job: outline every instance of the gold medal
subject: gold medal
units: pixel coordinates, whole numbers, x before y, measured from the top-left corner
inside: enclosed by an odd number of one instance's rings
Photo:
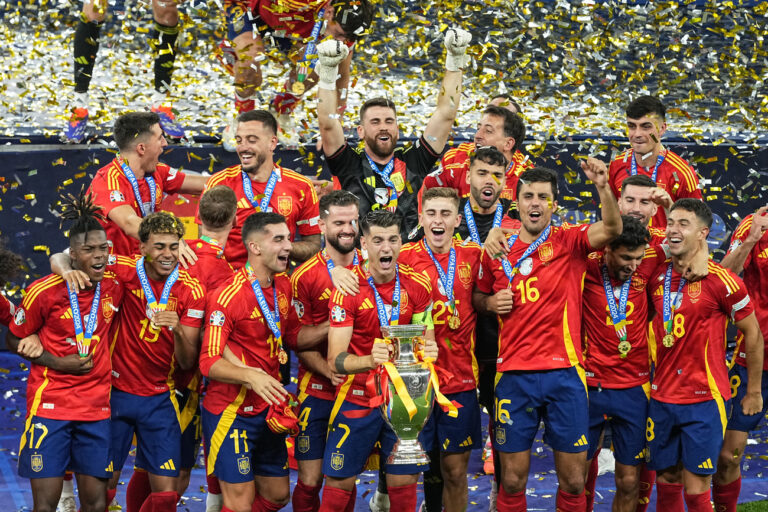
[[[302,82],[297,81],[292,84],[292,92],[298,95],[302,95],[305,91],[305,86],[303,82]]]
[[[453,330],[457,330],[460,326],[461,322],[460,319],[456,313],[454,311],[454,314],[449,317],[448,321],[448,325],[449,329]]]
[[[675,344],[675,338],[671,333],[667,333],[663,338],[662,342],[665,347],[670,348]]]
[[[286,352],[282,349],[280,349],[278,353],[278,360],[280,364],[286,364],[288,361],[288,356]]]
[[[631,345],[628,341],[624,340],[625,341],[621,341],[618,345],[618,350],[620,354],[620,357],[625,358],[628,353],[631,349]]]

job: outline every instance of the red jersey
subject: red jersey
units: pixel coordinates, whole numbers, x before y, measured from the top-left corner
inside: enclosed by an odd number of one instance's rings
[[[460,197],[468,197],[470,193],[470,186],[466,179],[469,171],[470,159],[475,150],[475,143],[461,143],[460,145],[447,151],[443,156],[438,170],[432,173],[425,178],[422,190],[434,187],[446,187],[455,188],[458,192]],[[527,156],[520,151],[516,150],[506,172],[506,183],[500,197],[514,201],[516,197],[516,189],[519,176],[523,171],[534,166]]]
[[[353,296],[343,296],[339,291],[334,291],[330,304],[330,328],[353,326],[354,330],[347,352],[359,356],[366,356],[370,354],[375,339],[383,337],[380,326],[374,293],[367,280],[366,272],[361,265],[354,268],[359,278],[360,292]],[[428,311],[431,304],[431,285],[424,275],[405,265],[398,264],[401,290],[399,319],[398,324],[409,324],[413,315]],[[376,389],[373,376],[375,370],[348,376],[346,381],[338,387],[337,393],[343,394],[343,399],[369,408],[378,402],[380,396]],[[394,279],[387,283],[375,285],[389,315],[391,315],[391,306],[396,280]]]
[[[137,256],[130,258],[118,256],[112,269],[123,284],[126,292],[119,323],[112,342],[113,386],[123,391],[140,396],[155,396],[174,388],[170,373],[174,364],[174,333],[166,328],[153,328],[150,323],[150,311],[136,270]],[[176,311],[182,325],[197,328],[201,327],[205,311],[204,289],[197,279],[193,278],[184,269],[179,269],[178,280],[172,285],[166,309]],[[156,281],[147,276],[154,295],[159,300],[165,282]]]
[[[752,300],[759,326],[764,336],[768,336],[768,234],[764,233],[747,256],[744,264],[743,281]],[[748,214],[733,233],[729,253],[737,248],[748,237],[752,224],[753,216]],[[746,357],[743,346],[740,344],[734,354],[734,363],[746,367]],[[768,344],[766,342],[763,369],[768,371]]]
[[[747,317],[754,309],[742,280],[738,276],[710,260],[708,267],[709,273],[703,280],[693,283],[689,282],[683,287],[681,303],[677,295],[681,275],[673,270],[670,289],[671,304],[680,303],[674,312],[672,333],[677,339],[672,347],[666,347],[658,341],[663,339],[666,333],[663,320],[663,302],[664,278],[669,262],[662,264],[654,271],[649,282],[652,303],[657,312],[652,322],[652,327],[657,343],[657,364],[651,390],[651,397],[662,402],[681,404],[693,403],[720,399],[727,400],[731,397],[726,360],[726,328],[729,317],[735,322]]]
[[[651,236],[650,240],[648,245],[652,247],[661,245],[666,243],[666,233],[665,228],[660,228],[649,226],[648,229]]]
[[[703,199],[697,174],[689,163],[670,150],[666,150],[664,160],[658,167],[656,179],[657,186],[666,190],[674,201],[681,198],[688,198]],[[621,192],[621,186],[624,180],[631,175],[632,161],[634,154],[633,149],[628,149],[617,156],[611,163],[609,169],[609,183],[615,196],[619,199]],[[651,226],[662,228],[666,228],[666,216],[663,208],[659,208],[657,212],[651,220]],[[652,161],[649,168],[638,165],[637,172],[652,178],[656,161]]]
[[[4,295],[0,294],[0,325],[8,327],[13,319],[15,308],[12,302],[7,299]]]
[[[130,206],[138,216],[142,217],[141,209],[130,183],[123,171],[117,159],[113,159],[109,164],[98,170],[88,190],[94,194],[94,203],[102,209],[102,213],[107,219],[101,222],[106,231],[107,237],[111,245],[111,253],[126,256],[131,256],[139,252],[139,241],[127,235],[113,222],[107,217],[114,208],[125,205]],[[163,164],[158,164],[155,171],[152,175],[156,185],[154,211],[158,211],[164,195],[178,192],[182,185],[186,175],[181,171]],[[140,179],[137,184],[145,211],[152,210],[150,187],[145,179]]]
[[[648,323],[649,313],[646,287],[650,276],[666,258],[664,251],[659,246],[647,248],[642,261],[631,278],[626,307],[626,322],[627,340],[632,346],[626,357],[621,358],[618,348],[619,338],[614,327],[605,293],[602,270],[604,263],[602,252],[591,253],[588,261],[583,291],[582,325],[585,354],[585,368],[588,385],[614,389],[622,389],[641,385],[649,381]],[[623,283],[611,277],[611,285],[615,302],[619,304]]]
[[[222,285],[231,278],[235,271],[224,255],[224,249],[216,243],[200,239],[196,239],[187,241],[190,248],[194,251],[198,258],[194,265],[191,265],[187,272],[201,283],[207,292],[211,293]]]
[[[453,238],[453,247],[456,252],[456,266],[453,290],[453,294],[460,323],[457,329],[450,329],[449,320],[452,315],[445,289],[434,263],[427,252],[425,246],[426,240],[421,241],[406,244],[402,247],[399,258],[400,262],[425,275],[432,286],[433,309],[432,313],[435,335],[439,350],[437,365],[451,374],[451,378],[440,377],[440,391],[445,394],[465,391],[477,388],[478,367],[474,352],[475,340],[476,312],[472,305],[472,295],[480,266],[481,247],[473,242],[464,244]],[[446,277],[450,253],[438,254],[433,252],[434,257],[441,266]]]
[[[308,178],[291,170],[279,166],[275,168],[281,173],[269,202],[269,208],[285,217],[293,240],[297,232],[302,236],[321,234],[318,226],[319,214],[318,200],[315,190]],[[243,171],[239,164],[218,172],[209,178],[205,187],[205,191],[217,185],[226,185],[234,191],[238,200],[235,224],[229,235],[224,251],[224,255],[233,267],[237,269],[245,265],[247,253],[242,241],[241,231],[245,219],[257,210],[248,200],[243,187]],[[264,194],[267,182],[255,182],[246,174],[246,178],[250,180],[254,199],[259,202]]]
[[[329,302],[334,289],[327,265],[327,260],[322,251],[320,251],[295,270],[291,277],[293,300],[297,315],[302,324],[312,326],[321,324],[329,320]],[[298,388],[300,396],[308,395],[327,400],[333,400],[335,396],[335,387],[325,376],[316,374],[306,368],[300,361],[298,373]],[[327,357],[327,339],[315,347],[323,356]],[[346,268],[353,269],[353,264]]]
[[[222,358],[224,347],[228,346],[232,353],[247,366],[261,369],[279,381],[279,345],[262,313],[245,269],[240,269],[214,295],[210,295],[208,301],[208,325],[205,331],[200,357],[200,371],[208,378],[212,365]],[[246,416],[254,416],[267,408],[268,404],[253,391],[242,385],[225,383],[214,379],[209,379],[203,405],[210,413],[219,414],[225,410]],[[298,322],[290,305],[292,300],[290,280],[286,274],[275,275],[273,285],[276,289],[280,318],[280,326],[283,342],[288,346],[294,345]],[[270,311],[275,312],[273,287],[261,288]]]
[[[99,315],[90,345],[90,352],[93,356],[93,370],[83,375],[73,375],[31,363],[27,387],[27,414],[58,420],[81,420],[96,421],[110,418],[110,357],[108,345],[112,322],[123,298],[123,288],[111,272],[105,272],[101,285]],[[45,350],[57,358],[78,353],[73,318],[66,285],[60,276],[51,274],[34,282],[26,289],[23,301],[9,327],[12,334],[21,339],[37,332]],[[95,290],[83,290],[77,295],[84,330],[87,324],[85,317],[89,315]]]
[[[571,367],[582,364],[581,333],[582,284],[588,254],[594,251],[588,240],[588,225],[552,226],[548,239],[538,247],[529,258],[523,261],[511,287],[514,295],[514,307],[510,313],[499,315],[499,356],[497,360],[498,372],[517,370],[546,370]],[[499,260],[491,260],[484,251],[482,258],[482,275],[478,284],[478,290],[491,295],[511,285]],[[518,239],[511,248],[508,257],[512,267],[530,245]]]

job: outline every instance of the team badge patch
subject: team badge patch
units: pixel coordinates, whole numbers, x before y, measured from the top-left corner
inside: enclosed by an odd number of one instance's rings
[[[297,437],[297,448],[300,453],[308,453],[310,446],[310,441],[309,436],[302,435]]]
[[[331,318],[334,322],[338,323],[343,322],[346,318],[346,313],[345,309],[338,305],[334,305],[331,311]]]
[[[225,316],[222,311],[216,310],[210,316],[209,321],[210,325],[212,325],[220,327],[224,325],[225,321]]]
[[[118,190],[114,190],[110,192],[110,201],[113,202],[124,202],[125,198],[123,194]]]
[[[688,294],[691,299],[695,299],[699,297],[701,293],[701,281],[695,282],[689,282],[687,285],[687,290]]]
[[[338,471],[342,469],[344,465],[344,454],[337,452],[333,452],[331,458],[331,463],[330,461],[331,468]]]
[[[250,473],[251,469],[250,464],[250,460],[248,456],[243,456],[237,460],[238,470],[241,474],[246,475]]]
[[[402,313],[407,309],[408,305],[408,294],[405,290],[401,290],[401,300],[399,306],[400,312]]]
[[[32,454],[31,457],[31,469],[35,472],[39,472],[43,470],[43,456],[39,454]]]
[[[294,308],[299,319],[303,318],[305,310],[302,302],[298,300],[294,299],[293,302]]]
[[[403,177],[400,173],[393,173],[391,176],[391,180],[397,192],[401,192],[405,187],[405,183]]]
[[[14,323],[18,326],[19,326],[23,325],[26,321],[25,313],[22,307],[18,308],[14,316]]]
[[[102,300],[102,314],[107,321],[111,319],[114,313],[115,309],[113,305],[112,297],[105,297]]]
[[[641,291],[645,288],[646,284],[646,280],[639,276],[636,275],[632,276],[631,284],[631,288],[636,291]]]
[[[472,273],[469,264],[464,264],[459,267],[458,272],[458,276],[460,281],[463,285],[467,287],[471,285],[472,277]]]
[[[502,427],[497,427],[495,431],[495,439],[497,443],[497,444],[501,445],[505,444],[506,440],[506,432],[504,428]]]
[[[289,304],[288,303],[287,297],[282,293],[278,293],[278,306],[280,311],[280,315],[287,316]]]
[[[538,249],[538,253],[539,257],[542,262],[546,262],[552,259],[553,255],[553,247],[550,241],[545,243],[541,245]]]
[[[286,217],[290,215],[292,211],[292,198],[289,196],[282,196],[278,198],[277,205],[277,209],[280,214]]]

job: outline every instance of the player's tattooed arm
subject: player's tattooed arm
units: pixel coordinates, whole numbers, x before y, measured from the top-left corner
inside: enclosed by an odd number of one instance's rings
[[[745,396],[741,403],[742,410],[745,415],[753,415],[759,413],[763,410],[763,403],[761,389],[761,378],[763,373],[764,341],[755,313],[753,312],[746,317],[735,323],[736,327],[743,333],[744,339],[744,343],[745,357],[747,365],[747,391]]]

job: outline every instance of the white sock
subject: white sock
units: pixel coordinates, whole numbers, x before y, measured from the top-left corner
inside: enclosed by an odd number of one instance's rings
[[[61,498],[74,497],[74,479],[70,480],[64,480],[61,494]]]
[[[206,512],[220,512],[223,506],[222,495],[220,494],[216,494],[206,493]]]

